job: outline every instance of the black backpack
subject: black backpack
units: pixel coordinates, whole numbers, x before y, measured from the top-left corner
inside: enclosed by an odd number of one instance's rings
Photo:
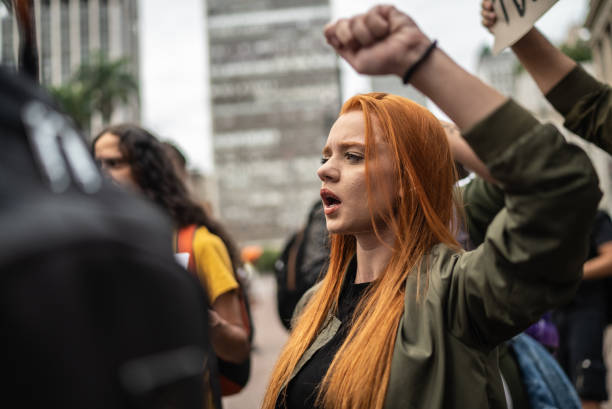
[[[204,376],[215,376],[215,364],[207,334],[206,300],[200,285],[174,261],[171,245],[171,228],[165,217],[151,205],[118,189],[100,175],[84,143],[65,117],[56,110],[48,96],[29,80],[0,69],[0,298],[0,369],[5,372],[2,399],[25,408],[172,408],[199,409],[205,406]],[[218,395],[215,400],[220,409]]]
[[[277,310],[281,321],[285,328],[290,329],[294,309],[303,294],[321,278],[327,269],[329,255],[328,234],[321,200],[317,200],[311,208],[308,215],[307,222],[301,230],[291,235],[285,244],[280,256],[276,261],[274,266],[277,285]]]

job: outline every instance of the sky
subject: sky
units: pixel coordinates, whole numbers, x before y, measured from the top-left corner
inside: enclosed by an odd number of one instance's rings
[[[166,0],[140,0],[140,50],[142,118],[144,124],[163,139],[174,141],[186,152],[192,168],[207,174],[214,172],[211,135],[210,96],[208,61],[208,43],[206,38],[205,3],[201,0],[183,0],[174,2],[170,8]],[[385,1],[386,4],[392,4],[413,17],[421,29],[462,66],[472,72],[476,69],[477,57],[483,45],[492,45],[493,38],[480,24],[480,0],[405,0],[401,1]],[[555,44],[563,41],[570,26],[583,23],[588,9],[588,0],[561,0],[536,24]],[[380,2],[370,0],[331,0],[331,10],[333,18],[347,17],[364,12]],[[349,96],[359,92],[370,91],[368,81],[355,73],[348,65],[342,64],[343,95]]]

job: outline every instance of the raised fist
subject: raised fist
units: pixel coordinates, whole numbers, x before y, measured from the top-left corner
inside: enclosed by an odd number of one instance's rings
[[[422,56],[429,46],[431,42],[419,28],[411,17],[388,5],[380,5],[370,9],[367,13],[344,19],[329,24],[324,28],[324,33],[329,44],[360,74],[376,75],[395,74],[402,77],[408,68]]]

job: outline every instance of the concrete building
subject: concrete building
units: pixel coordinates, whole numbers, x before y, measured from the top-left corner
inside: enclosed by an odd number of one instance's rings
[[[220,217],[241,244],[256,242],[261,244],[278,245],[305,221],[308,209],[319,196],[320,182],[316,175],[325,138],[340,106],[339,72],[335,53],[325,43],[321,30],[331,18],[328,0],[212,0],[207,3],[207,23],[209,39],[213,137],[216,179],[218,183]]]
[[[589,12],[584,26],[589,29],[591,36],[591,44],[595,68],[595,72],[599,79],[608,83],[612,84],[612,0],[591,0]]]
[[[493,56],[489,48],[485,47],[481,51],[476,73],[476,75],[488,84],[492,86],[507,96],[512,96],[515,90],[518,63],[517,59],[512,52],[508,51],[503,52],[496,56]]]
[[[92,53],[100,52],[112,59],[127,57],[131,63],[130,68],[134,76],[138,79],[139,70],[138,53],[138,9],[136,0],[33,0],[35,15],[40,66],[40,82],[46,86],[58,86],[67,81],[80,65],[88,60]],[[18,47],[18,27],[12,15],[5,13],[0,17],[0,64],[12,66],[16,66]],[[135,103],[132,107],[125,107],[117,113],[117,120],[136,120],[138,116],[138,107]]]
[[[403,84],[401,79],[394,75],[390,75],[386,76],[371,76],[371,92],[383,92],[398,95],[409,99],[419,104],[424,107],[427,107],[427,98],[415,88],[411,85],[407,85]]]

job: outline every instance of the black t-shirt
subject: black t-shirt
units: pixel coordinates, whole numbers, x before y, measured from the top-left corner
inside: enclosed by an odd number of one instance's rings
[[[591,233],[588,260],[595,258],[598,254],[598,247],[607,242],[612,241],[612,221],[606,212],[602,211],[598,211],[593,225],[593,229]]]
[[[340,297],[338,309],[335,315],[342,323],[333,338],[313,355],[309,361],[305,364],[288,385],[287,390],[286,409],[311,409],[316,408],[315,403],[319,389],[319,385],[323,379],[335,355],[345,340],[351,327],[352,315],[361,297],[369,286],[370,283],[354,284],[356,269],[356,260],[354,259],[349,266],[346,279]],[[284,408],[279,399],[276,406],[277,409]]]

